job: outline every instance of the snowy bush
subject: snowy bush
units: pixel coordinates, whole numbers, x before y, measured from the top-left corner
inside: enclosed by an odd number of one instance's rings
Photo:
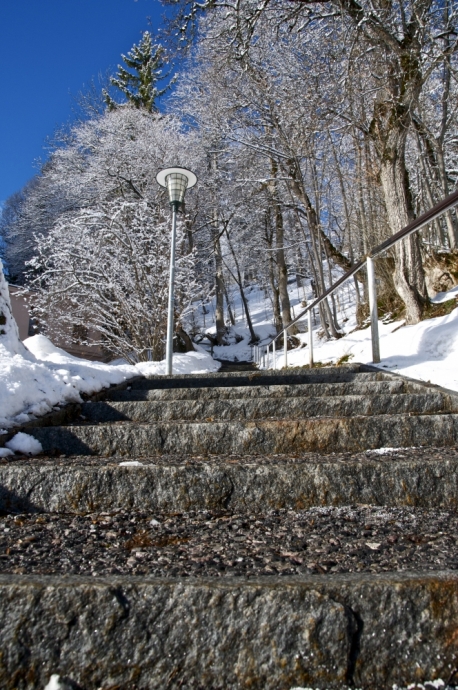
[[[143,200],[129,201],[117,199],[101,204],[99,209],[82,210],[59,219],[46,237],[42,236],[38,242],[38,254],[30,263],[35,276],[30,283],[36,292],[33,311],[40,321],[51,326],[51,333],[58,331],[70,341],[77,335],[88,343],[87,334],[92,333],[91,342],[100,344],[115,356],[120,357],[133,364],[140,361],[161,360],[163,356],[167,315],[168,284],[170,245],[170,219]],[[178,257],[175,278],[175,316],[180,320],[189,305],[196,289],[194,278],[194,254],[188,252],[180,222],[177,231]]]
[[[186,164],[192,166],[192,157],[200,149],[193,145],[192,135],[182,133],[177,118],[160,116],[126,105],[74,126],[60,147],[55,149],[39,180],[28,196],[22,213],[29,226],[35,226],[35,255],[29,262],[28,287],[36,291],[35,314],[52,340],[55,333],[70,343],[99,343],[115,357],[122,357],[129,362],[160,360],[164,350],[169,263],[170,215],[163,191],[155,179],[157,171],[168,165],[181,163],[180,156],[186,155]],[[190,236],[184,234],[182,221],[178,226],[175,316],[179,321],[195,293],[194,264]]]

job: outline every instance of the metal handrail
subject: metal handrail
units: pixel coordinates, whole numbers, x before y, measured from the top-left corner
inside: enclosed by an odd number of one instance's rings
[[[273,345],[274,365],[276,368],[275,345],[276,341],[283,335],[285,352],[284,360],[287,367],[287,337],[288,329],[295,324],[307,314],[308,318],[309,340],[309,364],[313,367],[313,350],[311,332],[311,311],[322,302],[344,283],[353,276],[367,263],[370,276],[368,276],[372,335],[373,363],[380,363],[380,357],[378,341],[378,323],[375,274],[372,263],[373,259],[392,247],[397,243],[420,229],[440,216],[444,213],[458,204],[458,190],[457,190],[386,240],[372,249],[350,269],[310,304],[283,329],[266,344],[262,346],[254,345],[254,359],[259,364],[262,358],[269,360],[269,348]],[[261,352],[266,349],[266,356]]]

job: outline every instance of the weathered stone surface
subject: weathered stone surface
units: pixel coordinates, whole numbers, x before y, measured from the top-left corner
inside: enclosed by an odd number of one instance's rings
[[[440,446],[455,445],[458,441],[458,414],[414,416],[400,414],[371,417],[331,418],[314,418],[306,420],[275,420],[193,423],[167,422],[147,425],[130,423],[92,426],[57,427],[30,429],[29,433],[40,441],[45,453],[71,455],[99,455],[103,456],[122,455],[130,457],[169,453],[201,454],[248,453],[255,455],[276,453],[329,452],[358,452],[363,450],[383,447]]]
[[[326,461],[316,462],[310,461],[261,465],[229,462],[216,465],[209,462],[168,466],[164,464],[124,467],[117,465],[94,466],[81,464],[47,466],[17,466],[10,464],[0,466],[0,510],[71,512],[111,511],[131,509],[174,512],[203,509],[260,512],[278,508],[303,509],[315,506],[340,506],[356,504],[429,507],[458,509],[458,453],[456,459],[429,460],[423,452],[417,460],[392,458],[386,462],[371,460]]]
[[[269,385],[282,385],[304,383],[319,383],[326,382],[331,383],[361,381],[377,381],[390,380],[390,374],[383,372],[359,372],[359,365],[354,365],[353,368],[341,367],[328,367],[321,369],[289,369],[285,371],[264,370],[253,373],[213,373],[181,375],[168,377],[164,376],[139,379],[132,383],[132,390],[166,389],[204,387],[250,386]]]
[[[262,385],[250,387],[236,386],[189,388],[161,389],[152,389],[138,390],[131,387],[127,390],[117,391],[107,393],[106,400],[121,401],[149,400],[156,401],[187,400],[210,400],[270,397],[292,397],[315,396],[372,395],[402,393],[425,393],[428,389],[424,386],[406,383],[399,380],[328,383],[306,383],[283,385]]]
[[[349,453],[383,447],[456,446],[458,438],[456,395],[355,365],[317,370],[194,375],[133,381],[129,391],[111,391],[124,402],[107,404],[108,413],[148,421],[27,429],[42,442],[46,453],[63,457],[0,462],[0,510],[66,512],[71,523],[90,519],[95,526],[73,543],[90,571],[98,562],[96,554],[112,545],[99,539],[93,516],[75,517],[73,513],[132,511],[123,518],[140,528],[139,518],[150,520],[147,511],[178,512],[201,509],[250,515],[257,526],[256,513],[272,509],[361,504],[458,508],[458,456],[448,449],[426,458],[424,449],[381,459]],[[303,575],[246,579],[241,568],[231,577],[220,578],[215,555],[213,580],[142,576],[126,555],[137,576],[82,578],[42,575],[0,576],[0,688],[43,688],[53,672],[73,679],[82,689],[217,688],[285,688],[305,686],[330,690],[348,685],[375,690],[449,675],[458,653],[458,575],[451,572],[339,576],[333,571],[324,577]],[[63,537],[29,540],[5,524],[4,556],[13,560],[16,572],[25,572],[53,549],[55,573],[69,561],[62,549]],[[364,541],[383,532],[357,528],[341,532],[354,534],[359,547],[346,550],[348,569],[371,568],[364,550],[382,546]],[[392,552],[403,553],[403,567],[409,567],[409,546],[383,531]],[[209,418],[244,417],[239,421],[162,421],[177,415]],[[321,536],[310,554],[332,553],[345,540],[321,545]],[[199,549],[189,536],[189,561],[198,573]],[[450,560],[430,558],[434,568],[445,562],[453,567],[454,540],[447,534]],[[132,548],[143,542],[143,531],[125,528]],[[165,519],[163,525],[170,548],[181,548]],[[173,550],[167,558],[155,551],[159,575],[162,561],[174,564]],[[118,464],[122,458],[139,459],[145,465],[124,467]],[[192,462],[172,462],[173,455],[203,456]],[[34,529],[49,520],[53,529],[54,517],[33,516]],[[245,536],[231,531],[234,543],[240,549]],[[269,459],[272,454],[288,454],[292,462]],[[101,407],[93,403],[88,413],[98,420]],[[446,414],[431,414],[444,401]],[[302,460],[304,452],[315,452],[315,460]],[[229,458],[230,454],[249,455],[249,460]],[[278,558],[295,558],[294,553],[281,553]],[[322,572],[312,561],[305,568]],[[342,451],[346,458],[325,455]],[[281,419],[266,419],[279,413],[281,400]],[[407,540],[423,537],[409,532]],[[153,402],[136,404],[142,398]]]
[[[169,381],[173,382],[190,381],[200,382],[204,378],[214,382],[224,380],[237,380],[241,381],[245,379],[251,381],[256,380],[260,377],[267,377],[268,379],[289,377],[297,381],[297,377],[302,378],[316,377],[325,378],[336,375],[356,374],[365,373],[373,374],[390,375],[379,369],[375,370],[371,368],[366,371],[362,369],[362,365],[358,363],[352,363],[339,366],[333,366],[309,369],[308,367],[290,367],[286,370],[282,369],[278,370],[270,370],[234,371],[227,371],[209,372],[189,374],[183,374],[167,376],[162,375],[145,378],[143,377],[135,380],[135,385],[144,386],[146,381],[148,385],[153,387],[158,384]]]
[[[266,690],[310,685],[328,690],[353,683],[358,687],[379,690],[412,681],[448,677],[457,655],[458,575],[444,571],[433,575],[348,575],[331,579],[315,576],[296,578],[268,578],[248,582],[238,578],[231,581],[164,580],[128,577],[94,578],[0,576],[0,628],[1,632],[0,683],[5,690],[42,689],[52,673],[68,676],[86,690],[115,687],[147,689],[160,688],[250,688]]]
[[[82,405],[82,415],[90,422],[130,421],[148,423],[191,420],[200,421],[222,421],[275,418],[280,419],[299,419],[322,416],[345,417],[363,415],[374,415],[403,413],[420,414],[432,414],[451,409],[458,412],[458,403],[454,406],[442,393],[430,392],[426,394],[402,394],[356,395],[313,397],[261,397],[257,399],[202,400],[189,400],[130,402],[99,402]]]

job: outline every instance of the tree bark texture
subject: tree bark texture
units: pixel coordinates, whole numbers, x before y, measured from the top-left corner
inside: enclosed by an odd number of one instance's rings
[[[386,144],[380,172],[381,181],[384,193],[387,214],[392,232],[396,233],[413,220],[414,216],[404,156],[405,133],[393,131],[388,135],[391,146]],[[422,309],[427,300],[427,296],[424,271],[422,261],[419,237],[416,233],[395,245],[395,269],[393,277],[395,288],[405,305],[406,313],[406,323],[411,324],[417,323],[421,320]],[[404,142],[398,140],[404,137]]]
[[[224,318],[224,283],[223,264],[221,246],[218,230],[217,218],[216,216],[212,227],[215,263],[215,311],[216,333],[217,344],[222,345],[224,341],[226,330]]]

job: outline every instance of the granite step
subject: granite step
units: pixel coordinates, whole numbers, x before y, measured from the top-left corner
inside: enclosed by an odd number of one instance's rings
[[[348,417],[344,418],[319,417],[308,419],[211,422],[166,422],[147,424],[118,422],[98,425],[34,428],[27,431],[41,443],[45,454],[88,455],[137,457],[171,453],[198,454],[225,454],[230,453],[259,455],[279,453],[331,452],[357,452],[381,447],[454,446],[458,441],[458,414],[446,414],[416,415],[404,414]]]
[[[52,673],[69,678],[69,687],[142,689],[177,688],[278,690],[305,687],[335,690],[352,687],[374,690],[450,676],[457,659],[458,557],[456,550],[456,515],[458,507],[458,422],[456,395],[359,365],[312,370],[298,369],[285,372],[239,371],[137,380],[106,395],[106,400],[74,406],[87,420],[68,425],[27,428],[44,446],[43,457],[0,459],[0,626],[1,632],[0,687],[9,690],[43,690]]]
[[[219,421],[277,419],[305,419],[313,417],[345,417],[366,415],[421,414],[433,414],[441,412],[458,412],[458,401],[439,392],[432,391],[425,394],[398,394],[356,395],[317,397],[261,397],[257,399],[241,399],[199,400],[147,401],[99,402],[83,404],[81,408],[81,418],[88,422],[105,423],[110,422],[129,421],[147,424],[158,422],[181,421]]]
[[[286,376],[291,378],[313,376],[326,377],[344,374],[356,374],[365,373],[386,375],[390,374],[380,369],[356,363],[339,366],[335,366],[315,367],[311,369],[307,366],[295,367],[289,367],[286,369],[271,369],[261,370],[257,368],[250,368],[250,371],[240,370],[235,371],[223,369],[215,372],[203,372],[199,373],[163,375],[149,377],[147,380],[167,381],[174,380],[190,380],[204,378],[216,381],[225,378],[245,378],[254,379],[260,376],[271,378],[282,377]]]
[[[405,506],[453,510],[458,510],[458,451],[457,446],[448,448],[417,448],[322,455],[317,454],[246,456],[226,455],[204,457],[200,456],[170,455],[126,460],[120,456],[108,459],[86,456],[26,459],[10,462],[0,459],[0,512],[34,512],[41,511],[66,514],[76,514],[94,511],[144,510],[176,513],[192,510],[227,510],[256,513],[276,509],[300,510],[315,507],[356,505]]]
[[[244,577],[228,579],[158,578],[147,576],[118,576],[0,575],[0,625],[2,640],[0,683],[3,690],[42,690],[53,673],[69,678],[79,689],[124,688],[131,690],[182,688],[276,690],[280,688],[307,687],[335,690],[346,687],[380,690],[438,678],[448,679],[456,663],[456,622],[458,615],[458,576],[455,570],[432,573],[370,573],[326,576],[274,577],[247,581]]]
[[[245,386],[232,386],[212,387],[206,386],[197,388],[133,389],[131,385],[127,386],[124,390],[108,391],[105,400],[122,401],[162,400],[166,401],[177,400],[211,400],[268,397],[275,398],[314,396],[374,395],[404,393],[423,393],[428,390],[425,386],[404,381],[400,379],[379,381],[356,381],[336,383],[310,383]]]
[[[361,381],[375,381],[392,380],[391,375],[384,372],[362,372],[355,368],[349,370],[343,367],[330,367],[321,369],[301,369],[284,372],[280,371],[257,371],[253,373],[240,372],[194,374],[174,376],[162,376],[137,379],[132,384],[132,390],[141,390],[179,388],[221,387],[236,386],[284,385],[302,383],[331,383]]]

